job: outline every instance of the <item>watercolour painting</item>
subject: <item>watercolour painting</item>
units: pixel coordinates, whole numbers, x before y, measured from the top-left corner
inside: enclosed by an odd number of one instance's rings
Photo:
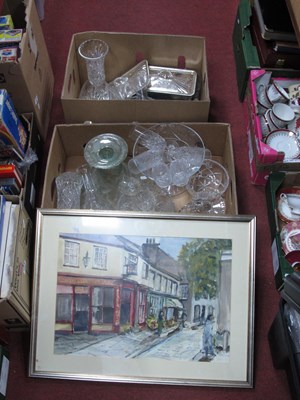
[[[233,386],[243,386],[248,387],[252,385],[254,269],[254,249],[255,217],[194,218],[190,216],[176,218],[172,215],[148,215],[108,214],[85,212],[62,214],[54,210],[40,210],[38,216],[38,240],[35,258],[34,304],[31,355],[31,376],[127,382]]]

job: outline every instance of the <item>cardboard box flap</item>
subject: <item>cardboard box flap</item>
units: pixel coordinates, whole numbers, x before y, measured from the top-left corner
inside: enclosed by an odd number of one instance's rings
[[[299,45],[300,47],[300,4],[299,0],[288,0],[286,1],[289,11],[290,15],[293,25],[297,39]]]
[[[241,0],[239,5],[238,12],[238,21],[236,21],[240,24],[241,28],[241,39],[243,39],[245,30],[249,30],[248,29],[250,25],[252,12],[252,8],[248,0]]]
[[[248,77],[249,73],[249,69],[260,68],[260,64],[256,48],[253,44],[252,41],[250,29],[252,10],[248,0],[241,0],[238,9],[233,30],[232,37],[233,46],[236,68],[236,74],[239,91],[239,99],[243,101],[246,90]]]

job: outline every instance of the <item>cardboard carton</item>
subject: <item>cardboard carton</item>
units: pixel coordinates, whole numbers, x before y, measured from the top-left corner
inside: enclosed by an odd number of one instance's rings
[[[287,4],[290,15],[295,33],[299,47],[300,45],[300,3],[296,0],[287,0],[286,3]]]
[[[270,228],[274,275],[276,288],[281,291],[284,286],[285,277],[293,273],[294,269],[285,257],[282,247],[282,243],[280,237],[280,232],[285,223],[278,218],[277,207],[277,191],[286,187],[297,186],[299,187],[300,183],[300,172],[272,172],[268,178],[266,186],[266,198],[268,210],[268,219]]]
[[[53,93],[54,79],[49,57],[40,22],[35,5],[35,0],[6,0],[2,10],[2,14],[11,14],[15,28],[23,29],[24,32],[20,44],[20,55],[18,61],[0,63],[0,89],[6,89],[11,97],[18,114],[34,112],[39,130],[43,139],[46,138],[50,116]]]
[[[5,268],[3,272],[6,276],[5,283],[0,300],[0,325],[9,329],[26,327],[30,322],[30,310],[31,306],[30,299],[30,287],[31,249],[32,223],[25,209],[22,205],[17,205],[18,212],[17,213],[16,228],[17,230],[14,235],[17,239],[14,245],[12,245],[13,250],[6,255]]]
[[[73,35],[69,51],[62,90],[61,99],[66,123],[81,123],[85,121],[114,123],[135,121],[144,122],[156,122],[207,121],[210,103],[208,85],[206,55],[205,41],[204,37],[188,36],[154,35],[148,34],[94,32],[85,32]],[[178,67],[190,69],[197,72],[200,91],[194,100],[106,100],[102,101],[92,100],[82,100],[78,98],[81,87],[87,78],[85,65],[78,54],[78,47],[84,41],[93,38],[97,38],[106,42],[110,48],[105,60],[106,80],[109,82],[127,72],[143,59],[147,60],[149,65],[165,67]]]
[[[34,154],[37,158],[37,160],[30,164],[28,168],[23,170],[24,174],[22,178],[22,187],[21,191],[19,195],[5,195],[6,198],[16,204],[22,204],[25,208],[30,218],[34,223],[35,219],[36,209],[36,202],[37,186],[39,182],[40,174],[40,166],[42,150],[42,140],[37,127],[36,121],[34,117],[33,113],[25,113],[19,116],[21,120],[28,133],[29,140],[28,145]]]
[[[266,185],[267,178],[271,171],[299,171],[300,167],[300,160],[296,159],[292,162],[288,162],[284,161],[285,154],[272,148],[265,143],[263,137],[257,103],[257,87],[259,84],[259,80],[266,74],[272,74],[269,76],[273,76],[272,72],[268,70],[260,69],[258,70],[250,70],[248,86],[244,102],[245,117],[246,119],[249,150],[249,158],[251,174],[251,183],[258,185]],[[282,87],[287,88],[290,84],[300,83],[300,70],[298,79],[294,78],[277,77],[272,80],[279,83]]]
[[[17,154],[16,159],[19,161],[23,159],[25,155],[27,149],[28,141],[28,135],[19,117],[16,112],[14,105],[6,89],[0,89],[0,139],[2,148],[1,149],[1,158],[10,158],[10,152],[12,159],[14,154]],[[8,149],[13,148],[13,151]]]
[[[255,69],[259,69],[262,67],[259,56],[257,47],[254,42],[251,34],[251,30],[253,6],[252,2],[248,0],[240,0],[234,25],[232,37],[233,46],[236,68],[237,83],[240,101],[244,100],[251,70]],[[290,78],[299,76],[299,71],[294,68],[285,68],[278,63],[278,68],[268,68],[268,70],[272,71],[273,76],[290,77]],[[298,31],[300,26],[299,7],[297,0],[288,0],[287,3],[290,3],[290,12],[292,19],[298,27]]]
[[[269,346],[272,358],[273,366],[277,369],[285,370],[290,390],[291,396],[290,398],[295,400],[299,398],[300,394],[299,365],[299,354],[297,351],[297,343],[298,333],[294,330],[298,328],[297,322],[293,326],[292,321],[296,321],[298,312],[293,309],[293,305],[281,298],[279,305],[279,309],[272,323],[268,332],[268,338]]]
[[[73,171],[80,166],[86,163],[83,154],[83,150],[86,143],[94,137],[100,134],[109,132],[114,133],[122,137],[127,141],[129,149],[129,155],[132,154],[133,143],[129,139],[129,135],[133,128],[133,123],[127,124],[94,124],[88,125],[82,124],[56,125],[53,134],[50,146],[45,175],[41,206],[43,208],[56,208],[55,178],[65,171]],[[188,126],[198,132],[204,143],[205,147],[211,151],[213,158],[222,163],[229,173],[230,179],[230,186],[226,193],[225,199],[227,207],[226,213],[230,215],[234,215],[238,214],[235,172],[231,132],[229,124],[217,123],[187,123]],[[175,198],[174,202],[183,200],[181,198]],[[153,124],[143,124],[145,127],[154,125]]]

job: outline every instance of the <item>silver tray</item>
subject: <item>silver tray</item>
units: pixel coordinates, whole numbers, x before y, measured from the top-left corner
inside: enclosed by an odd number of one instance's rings
[[[156,98],[183,99],[191,99],[194,95],[196,90],[197,76],[197,72],[193,70],[175,68],[155,66],[149,66],[150,81],[150,85],[147,90],[149,96]]]

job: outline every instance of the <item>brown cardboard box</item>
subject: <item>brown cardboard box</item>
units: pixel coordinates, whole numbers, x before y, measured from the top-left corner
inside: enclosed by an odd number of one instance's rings
[[[22,204],[25,208],[32,222],[36,221],[35,220],[36,208],[36,199],[37,185],[39,180],[40,166],[42,150],[42,142],[33,113],[25,113],[20,115],[20,118],[29,135],[29,145],[32,150],[37,157],[37,161],[33,162],[29,167],[26,172],[23,182],[23,186],[19,195],[5,195],[6,199],[11,201],[16,204]]]
[[[39,18],[36,9],[34,0],[5,0],[2,12],[4,14],[11,14],[14,22],[15,28],[22,28],[24,32],[20,47],[21,54],[18,62],[14,62],[0,63],[0,88],[7,89],[11,97],[18,114],[25,113],[34,112],[39,130],[43,140],[46,137],[50,116],[53,92],[54,78]]]
[[[31,245],[32,223],[24,207],[20,203],[15,208],[16,222],[16,230],[15,234],[17,238],[14,249],[10,250],[9,259],[6,259],[5,264],[7,267],[4,272],[1,284],[0,313],[0,325],[9,328],[22,328],[27,326],[30,322],[30,279],[31,255]]]
[[[95,124],[87,125],[83,124],[65,125],[56,125],[54,130],[49,150],[44,183],[41,206],[43,208],[56,208],[55,183],[55,178],[61,173],[74,170],[85,162],[83,155],[83,150],[86,143],[94,137],[100,134],[109,132],[114,133],[126,139],[129,147],[129,155],[132,154],[132,149],[133,143],[128,140],[129,135],[134,126],[131,122],[127,124]],[[226,193],[227,215],[238,215],[235,172],[233,153],[232,138],[229,124],[217,123],[187,123],[187,125],[199,133],[204,143],[205,147],[211,151],[213,158],[222,163],[229,173],[231,181],[229,190]],[[143,124],[144,127],[153,125],[151,124]],[[183,198],[173,200],[180,202]]]
[[[236,68],[237,83],[240,101],[243,101],[246,93],[250,71],[254,69],[258,69],[262,67],[259,57],[259,49],[252,37],[251,30],[253,29],[252,22],[252,16],[254,4],[254,0],[240,0],[235,21],[232,37]],[[300,4],[298,0],[287,0],[287,4],[289,9],[296,35],[300,45]],[[290,77],[290,78],[299,76],[299,70],[290,68],[286,68],[286,55],[284,59],[280,58],[277,63],[278,67],[268,68],[269,71],[272,71],[273,76]]]
[[[208,85],[205,41],[204,37],[139,34],[128,33],[85,32],[75,34],[72,39],[69,51],[61,97],[62,105],[66,123],[81,123],[85,121],[114,123],[119,122],[130,122],[134,121],[145,122],[156,122],[207,121],[210,103]],[[185,68],[197,71],[200,88],[199,98],[192,100],[115,100],[98,101],[78,99],[81,86],[86,81],[86,71],[84,63],[79,60],[78,47],[83,41],[92,38],[97,38],[105,41],[110,48],[105,60],[106,80],[109,82],[131,69],[142,59],[148,60],[149,65],[167,67],[178,67],[183,68],[181,64],[184,57]]]
[[[299,45],[300,47],[300,4],[298,0],[287,0],[287,4],[295,32],[296,36]]]

